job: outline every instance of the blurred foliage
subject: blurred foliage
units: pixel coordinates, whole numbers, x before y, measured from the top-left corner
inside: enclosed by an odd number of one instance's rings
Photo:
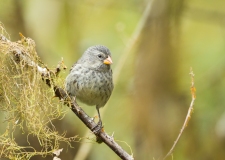
[[[225,0],[209,0],[205,1],[199,0],[186,1],[182,0],[155,0],[143,31],[139,36],[138,42],[125,61],[113,94],[108,103],[108,107],[100,109],[105,111],[103,121],[106,131],[114,134],[115,139],[126,142],[133,150],[135,159],[157,159],[162,157],[168,152],[180,130],[184,120],[191,98],[189,89],[190,85],[189,70],[191,66],[195,74],[195,82],[197,90],[197,97],[193,115],[173,154],[174,159],[225,159],[225,112],[224,108],[225,102],[224,95],[225,81],[224,76],[225,62],[225,34],[224,30]],[[17,40],[19,31],[35,40],[38,54],[45,63],[52,68],[62,57],[69,68],[77,60],[87,47],[97,44],[102,44],[109,47],[113,55],[113,69],[117,65],[140,19],[148,1],[117,1],[67,0],[61,1],[45,0],[20,1],[14,0],[0,1],[0,19],[9,33],[12,40]],[[62,120],[56,120],[55,126],[58,132],[62,133],[66,131],[68,136],[78,135],[82,136],[86,128],[65,106],[63,109],[68,112]],[[119,159],[106,145],[98,145],[94,143],[91,151],[86,159]],[[77,153],[80,143],[72,143],[73,148],[69,148],[61,143],[59,148],[65,148],[60,157],[64,159],[73,159]],[[25,145],[27,140],[20,131],[13,135]],[[84,110],[92,114],[95,109],[83,105]],[[1,113],[1,126],[5,126],[5,113]],[[4,133],[4,127],[0,127],[0,134]],[[126,148],[127,144],[120,142]],[[63,76],[67,75],[67,71]]]

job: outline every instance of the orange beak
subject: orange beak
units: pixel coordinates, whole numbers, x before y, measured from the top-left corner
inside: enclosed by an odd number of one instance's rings
[[[108,58],[106,58],[103,62],[103,63],[108,65],[113,63],[111,57],[109,55]]]

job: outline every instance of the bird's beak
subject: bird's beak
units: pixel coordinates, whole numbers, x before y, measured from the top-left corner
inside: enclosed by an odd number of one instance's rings
[[[108,58],[106,58],[103,62],[103,63],[108,65],[113,63],[111,57],[109,55]]]

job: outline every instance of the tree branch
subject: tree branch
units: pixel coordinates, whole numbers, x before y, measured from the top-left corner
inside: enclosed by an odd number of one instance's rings
[[[34,68],[41,74],[42,78],[46,83],[49,87],[53,87],[55,94],[55,96],[59,98],[61,100],[63,99],[65,104],[69,107],[86,126],[90,129],[94,128],[96,125],[93,118],[89,117],[83,110],[76,102],[75,100],[72,100],[68,97],[66,92],[61,88],[55,85],[55,84],[54,80],[60,71],[61,69],[59,64],[55,70],[56,71],[52,71],[46,67],[47,66],[43,67],[39,66],[36,61],[40,62],[37,55],[30,55],[36,53],[37,54],[35,50],[35,44],[33,40],[29,38],[24,37],[21,33],[20,35],[21,37],[21,41],[16,42],[12,42],[9,40],[4,36],[0,34],[0,48],[1,52],[5,47],[4,53],[8,54],[9,53],[13,55],[13,60],[17,63],[23,63],[23,66],[28,66]],[[133,156],[128,154],[127,152],[122,149],[122,147],[117,144],[114,139],[113,136],[110,136],[102,129],[100,133],[93,133],[95,134],[97,138],[97,142],[99,143],[103,142],[113,150],[121,159],[126,160],[133,160]],[[22,46],[26,43],[26,47]],[[64,70],[67,67],[63,66]],[[32,58],[35,57],[35,60]],[[34,52],[30,53],[30,51]],[[4,47],[1,46],[6,46]]]
[[[99,134],[95,134],[97,138],[97,142],[99,142],[99,143],[103,142],[113,150],[121,159],[128,160],[133,160],[133,159],[132,155],[130,155],[121,148],[114,140],[113,136],[109,136],[104,130],[103,128]],[[74,102],[70,103],[68,103],[72,101],[70,99],[69,101],[65,101],[66,103],[70,108],[77,116],[90,130],[96,126],[96,123],[95,123],[93,118],[89,117],[83,110],[76,102],[72,100]],[[65,99],[66,92],[61,88],[55,87],[56,98],[57,97],[59,97],[59,99]],[[58,94],[59,93],[61,94]]]

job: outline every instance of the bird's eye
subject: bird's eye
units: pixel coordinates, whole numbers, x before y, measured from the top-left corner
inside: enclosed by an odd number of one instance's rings
[[[102,59],[100,58],[104,57],[100,54],[99,53],[98,58]]]

